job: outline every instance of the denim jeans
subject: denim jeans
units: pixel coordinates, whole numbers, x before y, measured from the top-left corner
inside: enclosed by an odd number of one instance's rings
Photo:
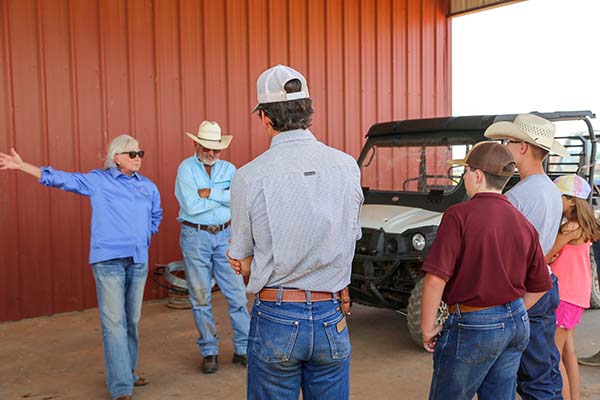
[[[518,383],[517,390],[523,400],[531,400],[562,399],[562,380],[559,368],[560,354],[555,344],[556,317],[555,312],[559,302],[559,296],[558,281],[555,275],[552,275],[553,287],[532,307],[528,311],[531,328],[531,335],[529,344],[522,357],[518,374]]]
[[[248,314],[246,292],[242,277],[234,273],[226,258],[226,252],[229,247],[230,228],[213,234],[209,232],[182,225],[180,243],[183,255],[189,295],[195,324],[199,333],[198,344],[203,357],[218,354],[218,339],[215,322],[213,318],[211,301],[212,278],[214,274],[218,287],[228,301],[228,310],[233,333],[234,353],[239,354],[246,354],[250,318]]]
[[[144,289],[148,271],[147,263],[134,263],[132,258],[120,258],[92,264],[92,269],[95,279],[102,333],[104,351],[105,373],[106,382],[110,396],[114,398],[125,395],[132,395],[134,381],[138,378],[134,373],[136,368],[138,349],[138,323],[140,318]]]
[[[301,387],[304,400],[344,400],[349,398],[349,379],[351,347],[345,316],[341,313],[339,300],[299,303],[264,302],[257,299],[253,307],[248,347],[247,390],[247,399],[252,400],[276,399],[281,400],[298,400]]]
[[[519,298],[513,302],[480,311],[464,313],[457,312],[449,316],[438,339],[433,356],[434,369],[429,399],[451,400],[471,400],[477,392],[478,400],[495,400],[516,399],[516,375],[521,355],[527,345],[529,338],[529,323],[523,300]]]

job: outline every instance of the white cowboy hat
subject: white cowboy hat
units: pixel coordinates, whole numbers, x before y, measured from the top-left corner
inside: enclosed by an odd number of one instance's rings
[[[197,143],[208,149],[217,150],[222,150],[228,147],[233,137],[232,135],[222,135],[220,126],[216,122],[210,121],[203,121],[199,127],[197,135],[187,132],[183,132],[189,137]]]
[[[552,122],[538,116],[530,114],[522,114],[517,116],[513,122],[503,121],[497,122],[488,127],[484,133],[485,137],[493,139],[500,139],[508,137],[518,139],[536,146],[563,157],[569,157],[570,155],[567,149],[561,144],[554,139],[556,128]]]

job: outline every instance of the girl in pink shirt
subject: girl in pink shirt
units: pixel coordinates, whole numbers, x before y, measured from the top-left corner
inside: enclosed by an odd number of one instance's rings
[[[585,308],[589,308],[592,280],[590,260],[590,245],[592,241],[600,239],[600,228],[594,216],[593,210],[587,200],[591,192],[589,184],[582,178],[576,175],[566,175],[555,179],[554,182],[562,193],[563,209],[563,221],[553,248],[546,256],[546,260],[551,262],[552,271],[558,277],[560,302],[556,312],[556,329],[555,342],[561,355],[560,367],[563,381],[563,396],[565,400],[577,400],[581,397],[579,391],[580,381],[579,370],[574,345],[574,328],[580,321]]]

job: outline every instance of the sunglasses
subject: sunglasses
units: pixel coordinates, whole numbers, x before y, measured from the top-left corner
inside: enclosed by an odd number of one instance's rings
[[[143,158],[145,153],[143,150],[138,150],[140,151],[134,151],[122,152],[118,154],[128,154],[131,159],[135,159],[137,155],[138,156],[141,158]]]
[[[204,147],[200,145],[200,148],[203,153],[208,153],[213,152],[214,154],[218,154],[222,151],[221,150],[209,149]]]
[[[511,143],[515,144],[519,144],[523,142],[523,141],[507,139],[501,139],[500,142],[501,144],[506,146],[507,145]]]

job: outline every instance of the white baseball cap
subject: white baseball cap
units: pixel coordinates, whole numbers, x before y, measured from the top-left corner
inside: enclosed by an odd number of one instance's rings
[[[309,92],[306,80],[302,74],[290,67],[282,65],[277,65],[268,69],[261,74],[257,81],[257,95],[258,103],[252,111],[256,111],[258,105],[267,103],[280,102],[310,98]],[[301,83],[301,91],[291,93],[287,93],[284,88],[286,83],[297,78]]]

